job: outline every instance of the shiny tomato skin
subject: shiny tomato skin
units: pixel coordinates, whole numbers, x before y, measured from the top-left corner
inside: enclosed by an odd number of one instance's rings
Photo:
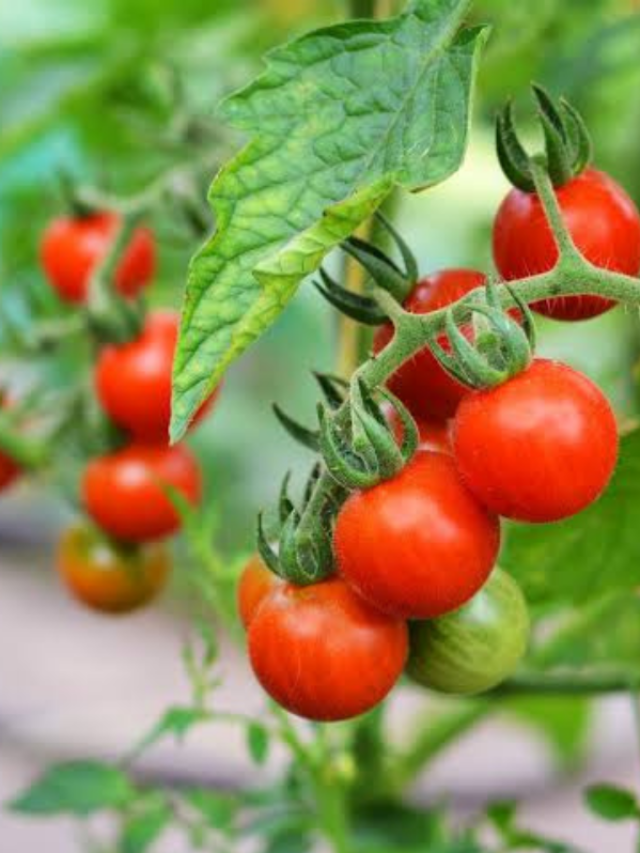
[[[139,337],[124,344],[111,344],[103,348],[98,357],[95,372],[96,393],[104,410],[117,425],[128,431],[137,439],[144,442],[167,442],[171,412],[171,383],[173,358],[178,337],[179,317],[175,312],[158,311],[149,314]],[[200,409],[194,421],[198,423],[211,407],[217,394],[217,389]]]
[[[197,460],[184,445],[173,446],[131,444],[120,450],[92,460],[86,467],[82,481],[82,494],[85,507],[90,517],[109,535],[126,542],[145,542],[164,538],[176,532],[181,524],[181,519],[165,491],[168,486],[178,491],[192,504],[198,504],[201,496],[201,474]]]
[[[461,405],[454,421],[453,434],[454,455],[463,481],[482,503],[495,513],[511,519],[530,522],[552,522],[574,515],[592,503],[605,489],[614,470],[617,458],[618,438],[615,418],[609,403],[598,387],[585,376],[561,363],[538,358],[523,372],[495,388],[474,392]]]
[[[387,383],[389,388],[407,407],[416,418],[427,420],[445,420],[453,415],[460,400],[465,396],[469,389],[450,376],[440,365],[430,350],[426,347],[397,370]],[[411,313],[422,314],[442,308],[456,301],[470,291],[483,285],[486,277],[480,272],[460,268],[435,272],[418,282],[404,304],[405,309]],[[373,345],[374,354],[380,352],[389,342],[393,336],[393,327],[386,323],[377,330]],[[445,335],[438,340],[444,348],[448,349],[448,340]],[[469,338],[471,329],[462,329]]]
[[[284,583],[276,586],[263,601],[250,624],[248,635],[249,654],[253,670],[266,692],[288,711],[311,720],[334,721],[355,717],[371,709],[385,698],[401,674],[407,658],[408,636],[406,623],[383,615],[364,602],[339,578],[334,577],[314,585],[299,587]]]
[[[272,590],[275,585],[281,582],[279,578],[267,568],[259,555],[254,554],[242,571],[238,584],[236,594],[238,612],[244,628],[248,628],[259,607],[265,598]]]
[[[640,215],[635,205],[622,188],[605,173],[588,168],[580,175],[555,191],[567,227],[577,247],[593,265],[634,276],[640,271]],[[557,261],[557,249],[538,195],[513,188],[504,199],[495,219],[493,234],[493,252],[497,269],[507,281],[550,271]],[[614,306],[615,302],[596,296],[570,296],[541,301],[532,307],[540,313],[558,320],[579,320],[598,316]]]
[[[468,602],[457,610],[437,619],[410,623],[410,654],[407,666],[407,673],[421,685],[444,693],[458,695],[473,695],[487,691],[503,681],[513,673],[526,650],[529,637],[530,625],[526,601],[517,583],[505,571],[495,568],[484,587]]]
[[[81,304],[87,300],[90,277],[105,255],[119,225],[119,216],[108,211],[81,217],[60,217],[53,220],[44,232],[41,244],[41,261],[46,275],[62,300],[74,304]],[[120,260],[115,275],[116,287],[123,296],[134,297],[150,282],[155,272],[156,258],[155,241],[152,233],[148,228],[140,227],[135,230]]]
[[[137,609],[152,600],[164,586],[171,567],[170,558],[165,548],[157,544],[138,546],[124,546],[116,544],[90,525],[77,525],[64,532],[58,545],[57,558],[58,570],[66,585],[75,598],[94,610],[111,614],[127,613]]]
[[[338,514],[334,534],[334,546],[339,574],[371,605],[395,617],[413,619],[434,618],[459,607],[473,596],[485,582],[496,560],[500,543],[499,519],[484,508],[463,485],[450,455],[427,451],[418,451],[412,460],[397,476],[363,492],[355,492],[347,500]]]

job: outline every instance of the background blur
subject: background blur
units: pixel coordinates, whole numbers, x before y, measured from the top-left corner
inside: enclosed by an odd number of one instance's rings
[[[180,119],[175,99],[211,123],[217,101],[257,73],[264,51],[291,35],[347,16],[346,3],[332,0],[44,0],[0,3],[0,311],[23,311],[23,291],[39,281],[38,244],[43,225],[60,209],[60,173],[122,195],[137,191],[185,155],[171,139]],[[7,797],[50,760],[74,754],[117,754],[183,689],[180,676],[181,572],[194,569],[178,556],[174,591],[160,608],[125,621],[106,622],[68,603],[53,573],[53,547],[58,531],[72,513],[53,481],[22,484],[0,502],[0,796]],[[450,182],[424,195],[399,199],[397,219],[424,272],[447,265],[489,266],[491,217],[507,188],[494,156],[492,123],[495,110],[508,96],[515,96],[525,131],[532,114],[526,85],[533,79],[566,96],[583,112],[595,139],[597,164],[609,171],[640,203],[640,4],[635,0],[478,0],[472,15],[494,26],[480,78],[470,150],[464,168]],[[206,468],[208,496],[220,519],[219,547],[232,558],[251,549],[255,511],[274,499],[283,470],[302,468],[309,461],[279,430],[269,408],[272,401],[283,400],[288,411],[312,418],[314,398],[310,369],[331,370],[335,359],[335,318],[311,287],[305,286],[274,329],[230,371],[216,412],[192,440]],[[591,712],[582,701],[522,708],[518,719],[485,729],[470,743],[460,744],[420,796],[446,789],[467,809],[482,795],[521,793],[529,798],[530,814],[571,838],[591,843],[599,830],[608,849],[624,850],[625,829],[595,828],[579,807],[577,776],[585,743],[592,743],[587,772],[623,779],[634,772],[629,748],[630,724],[626,706],[611,699]],[[624,418],[638,415],[638,397],[631,371],[640,348],[637,319],[619,310],[578,326],[541,326],[542,352],[563,357],[601,382]],[[150,772],[230,781],[247,771],[240,744],[220,736],[183,753],[159,755]],[[194,238],[176,229],[174,210],[160,210],[153,221],[160,243],[159,277],[151,298],[158,305],[179,305]],[[59,389],[85,364],[81,351],[27,365],[0,334],[0,381],[21,390],[37,380]],[[76,850],[67,825],[52,828],[0,815],[0,851],[36,850],[45,838],[48,850]],[[230,704],[260,702],[242,663],[230,656],[225,696]],[[238,141],[224,127],[215,127],[210,175]],[[65,313],[52,301],[51,312]]]

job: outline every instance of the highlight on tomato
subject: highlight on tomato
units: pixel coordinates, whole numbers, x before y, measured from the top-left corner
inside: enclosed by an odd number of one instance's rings
[[[408,653],[408,630],[404,621],[384,615],[359,598],[342,579],[335,577],[310,586],[299,587],[286,583],[276,585],[263,601],[250,623],[248,637],[250,660],[254,673],[267,693],[284,708],[297,715],[316,721],[336,721],[358,716],[373,708],[386,697],[403,671]]]
[[[407,671],[411,678],[422,685],[444,693],[464,695],[477,694],[491,689],[509,677],[515,670],[526,651],[529,637],[530,623],[526,602],[518,584],[505,572],[496,567],[483,588],[467,603],[457,610],[434,620],[413,622],[410,626],[410,650]]]
[[[157,596],[164,586],[171,569],[171,562],[167,550],[160,544],[132,545],[119,543],[106,536],[92,524],[78,524],[66,530],[61,537],[57,551],[57,565],[60,576],[73,596],[91,609],[110,614],[128,613],[145,605]]]
[[[55,219],[49,224],[43,235],[41,245],[41,261],[45,275],[62,300],[74,304],[83,304],[87,298],[91,276],[102,261],[120,226],[120,216],[113,212],[102,211],[80,216],[62,216]],[[132,298],[151,282],[155,271],[156,259],[155,241],[152,233],[148,228],[141,226],[136,229],[124,250],[115,272],[115,285],[120,295]]]
[[[468,600],[482,587],[495,563],[500,543],[500,527],[498,518],[481,504],[462,483],[451,455],[420,450],[398,475],[367,490],[351,493],[337,516],[334,534],[334,547],[339,573],[359,595],[381,611],[399,618],[419,619],[436,617],[459,607]]]
[[[468,388],[460,383],[443,369],[429,348],[425,347],[397,370],[387,383],[389,388],[407,407],[415,417],[426,421],[445,420],[453,416],[460,401],[468,392]],[[467,293],[483,285],[486,278],[483,273],[469,269],[447,269],[433,273],[418,282],[404,303],[405,309],[411,313],[422,314],[440,309],[460,299]],[[379,328],[375,334],[373,348],[375,353],[380,352],[389,342],[393,335],[393,327],[387,323]],[[445,334],[438,339],[444,349],[448,350],[449,344]],[[465,334],[470,337],[472,332],[470,328],[465,328]]]
[[[526,370],[498,386],[470,394],[461,404],[454,420],[453,433],[454,456],[462,479],[471,492],[492,512],[511,519],[530,522],[552,522],[574,515],[592,504],[605,489],[613,473],[617,461],[618,437],[615,416],[605,396],[590,379],[562,363],[536,358]]]
[[[171,386],[173,358],[177,342],[179,327],[179,317],[177,313],[168,311],[156,311],[148,315],[141,333],[135,340],[121,344],[110,344],[104,347],[98,357],[95,372],[96,393],[104,410],[117,425],[128,431],[140,441],[149,442],[167,441],[171,411]],[[209,411],[217,394],[217,389],[201,407],[193,423],[199,422]]]
[[[133,443],[115,452],[91,460],[85,469],[81,486],[84,507],[91,518],[108,534],[126,542],[145,542],[164,538],[176,532],[181,526],[180,516],[169,494],[173,490],[194,506],[199,503],[202,491],[201,474],[197,460],[185,446],[144,445]]]

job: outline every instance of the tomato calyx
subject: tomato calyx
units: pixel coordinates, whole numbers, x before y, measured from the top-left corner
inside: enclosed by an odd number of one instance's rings
[[[296,507],[288,493],[290,473],[286,475],[281,486],[278,504],[278,522],[274,531],[266,532],[263,513],[258,514],[257,531],[257,550],[265,564],[274,574],[298,586],[304,586],[316,583],[333,574],[335,569],[332,545],[332,529],[333,517],[338,507],[332,498],[336,497],[339,506],[345,496],[326,495],[319,508],[310,508],[315,486],[322,471],[322,465],[316,464],[309,475],[300,507]],[[273,548],[270,539],[277,540],[277,550]]]
[[[545,143],[545,165],[554,186],[559,188],[581,174],[591,161],[593,152],[591,139],[583,119],[574,107],[562,97],[557,103],[540,85],[531,84]],[[508,102],[498,116],[496,127],[496,141],[497,155],[503,172],[513,185],[530,194],[536,190],[531,167],[531,158],[520,141],[515,128],[512,103]]]
[[[417,282],[419,274],[416,258],[402,237],[385,217],[378,212],[375,216],[376,220],[390,236],[402,259],[403,269],[392,258],[377,247],[356,237],[350,237],[340,245],[343,251],[356,260],[367,272],[376,286],[389,294],[397,303],[402,304],[409,295]],[[314,282],[315,287],[326,300],[343,314],[360,323],[372,326],[379,326],[388,321],[388,315],[374,298],[354,293],[342,286],[329,275],[324,268],[320,268],[321,282]]]
[[[347,489],[366,489],[394,476],[409,462],[416,450],[419,442],[418,428],[412,416],[403,403],[387,391],[379,390],[380,395],[391,405],[402,425],[402,440],[399,446],[394,430],[389,425],[388,416],[363,381],[357,377],[352,386],[351,393],[349,424],[344,429],[322,404],[317,408],[320,427],[320,448],[329,473],[341,485]]]
[[[304,425],[286,413],[278,404],[274,403],[272,407],[273,412],[280,424],[290,437],[303,446],[314,452],[320,452],[320,437],[319,432]],[[337,410],[343,403],[346,397],[349,384],[347,380],[332,374],[318,372],[314,372],[313,375],[319,386],[324,400],[330,410]]]
[[[495,282],[489,279],[485,287],[485,302],[469,302],[469,310],[474,319],[479,319],[472,343],[457,326],[451,308],[446,313],[445,326],[452,352],[446,352],[436,337],[431,343],[431,349],[435,357],[444,369],[461,383],[475,389],[491,387],[501,384],[526,369],[532,359],[536,341],[535,325],[532,313],[528,305],[515,290],[506,285],[521,315],[519,321],[503,309]]]

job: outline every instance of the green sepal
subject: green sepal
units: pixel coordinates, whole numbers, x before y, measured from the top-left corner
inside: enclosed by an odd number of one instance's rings
[[[375,214],[376,221],[385,229],[392,239],[402,258],[405,267],[404,274],[405,278],[413,286],[417,281],[419,277],[419,270],[417,260],[414,254],[406,242],[392,224],[389,219],[378,210]]]
[[[340,434],[340,428],[336,426],[323,404],[318,405],[318,417],[320,428],[320,447],[327,470],[334,480],[347,489],[369,489],[379,482],[377,469],[368,467],[366,462],[351,450],[345,436]]]
[[[338,409],[346,399],[349,387],[349,383],[346,379],[332,374],[314,371],[313,375],[317,382],[323,395],[324,400],[332,410]]]
[[[264,528],[263,512],[259,512],[257,517],[256,534],[256,541],[258,553],[268,569],[278,576],[282,576],[279,559],[277,554],[273,549],[267,538]]]
[[[496,125],[496,149],[499,162],[503,172],[511,184],[526,192],[534,192],[535,186],[530,168],[529,157],[519,140],[515,128],[513,116],[513,104],[509,100],[498,115]]]
[[[537,102],[539,115],[545,139],[546,158],[548,172],[554,186],[561,186],[568,182],[574,176],[573,165],[571,158],[572,152],[565,129],[562,117],[548,94],[539,86],[533,84],[532,89]]]
[[[288,471],[285,475],[282,482],[279,494],[278,507],[278,512],[280,523],[283,526],[286,520],[294,510],[294,505],[288,495],[288,489],[291,477],[291,471]]]
[[[581,174],[593,159],[593,145],[591,137],[583,118],[578,112],[565,98],[560,98],[560,106],[564,114],[564,124],[568,141],[571,147],[574,174]]]
[[[400,304],[406,299],[414,284],[398,267],[395,262],[373,245],[355,237],[350,237],[341,244],[342,249],[360,263],[365,270],[369,273],[375,284],[390,293]]]
[[[308,449],[317,452],[319,447],[318,436],[317,431],[311,429],[299,423],[284,412],[278,404],[273,404],[272,409],[278,421],[288,434],[297,442]]]
[[[379,326],[389,319],[373,299],[350,291],[340,285],[321,268],[320,273],[322,282],[313,281],[316,289],[329,303],[343,314],[364,325]]]

